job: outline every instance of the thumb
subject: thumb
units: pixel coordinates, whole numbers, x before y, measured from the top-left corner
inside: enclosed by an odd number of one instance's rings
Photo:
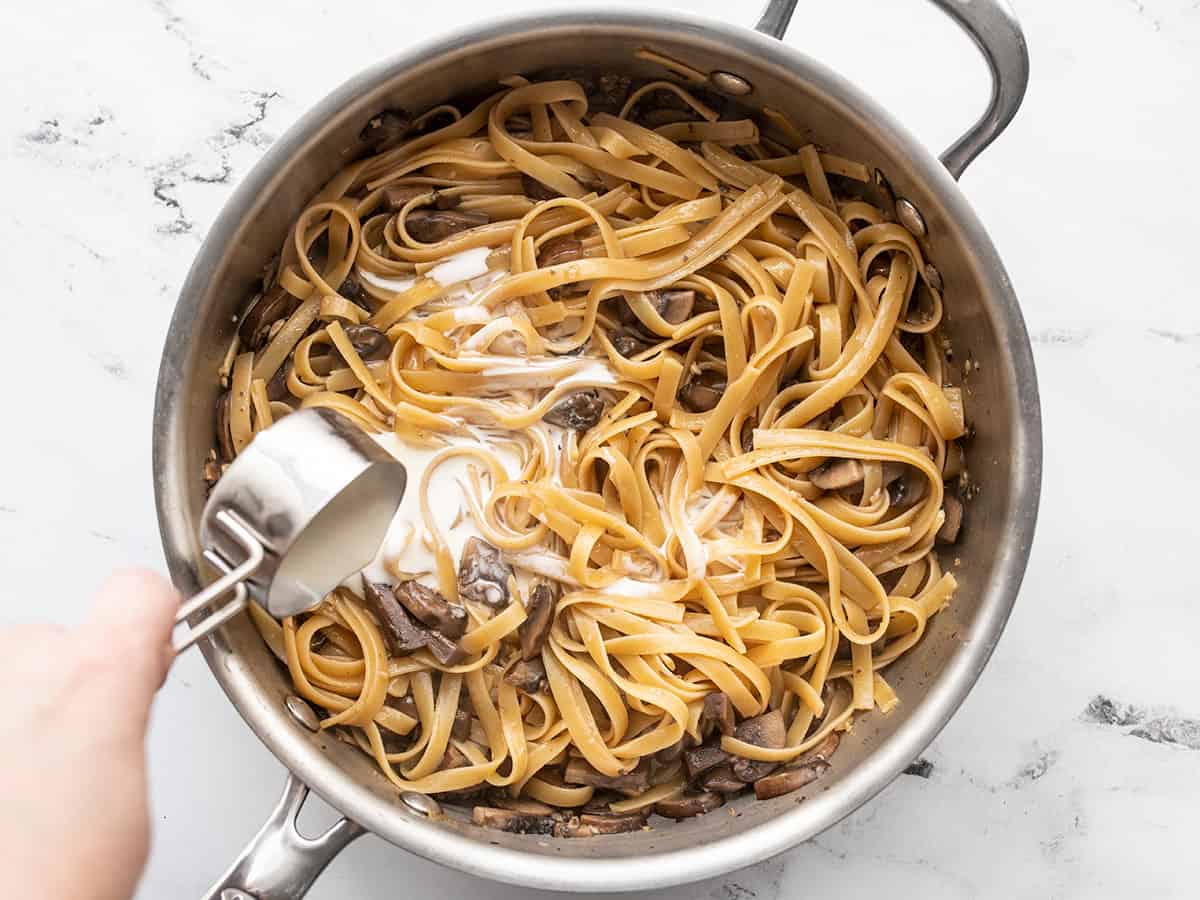
[[[85,629],[103,634],[106,640],[121,646],[131,670],[144,674],[146,693],[151,696],[162,683],[173,656],[170,644],[175,615],[180,603],[180,595],[171,583],[153,571],[141,569],[116,571],[99,589]]]

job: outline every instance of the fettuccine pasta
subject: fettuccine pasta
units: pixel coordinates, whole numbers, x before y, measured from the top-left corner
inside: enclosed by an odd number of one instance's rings
[[[916,241],[870,193],[867,167],[791,139],[801,132],[775,110],[757,121],[674,82],[622,83],[616,103],[574,80],[532,82],[514,76],[473,109],[444,104],[413,120],[389,110],[367,126],[374,152],[341,170],[299,216],[226,358],[217,427],[222,462],[230,461],[260,431],[298,408],[324,406],[344,414],[409,465],[409,494],[375,563],[308,614],[277,623],[252,605],[256,622],[303,697],[324,711],[321,726],[360,746],[397,789],[473,801],[477,823],[565,836],[640,828],[650,810],[678,819],[710,810],[743,788],[771,798],[815,779],[855,717],[896,705],[886,667],[914,647],[957,587],[934,547],[954,540],[963,511],[952,486],[963,470],[964,409],[938,331],[943,302]]]

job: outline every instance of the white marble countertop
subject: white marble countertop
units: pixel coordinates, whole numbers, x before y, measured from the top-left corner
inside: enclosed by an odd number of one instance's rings
[[[1196,897],[1193,856],[1200,833],[1200,702],[1195,664],[1200,615],[1193,564],[1200,504],[1200,306],[1192,295],[1200,189],[1196,157],[1200,4],[1187,0],[1022,0],[1035,73],[1025,106],[1007,134],[972,167],[962,184],[1006,260],[1034,338],[1044,403],[1046,472],[1038,536],[1021,598],[993,661],[962,709],[925,755],[925,764],[817,840],[753,869],[653,898],[773,899],[800,895],[1028,898]],[[150,482],[150,416],[159,352],[176,294],[203,235],[234,184],[304,109],[356,70],[410,43],[492,13],[487,2],[424,4],[367,0],[120,0],[114,3],[9,3],[0,14],[8,48],[0,57],[0,239],[7,278],[0,315],[9,388],[0,480],[0,620],[80,617],[89,592],[109,568],[129,562],[162,567]],[[197,897],[258,827],[282,785],[283,769],[246,729],[194,652],[179,660],[157,704],[151,740],[155,845],[139,898]],[[788,39],[874,93],[935,150],[947,145],[984,103],[985,73],[967,40],[921,0],[805,3]],[[317,899],[422,896],[523,897],[529,892],[475,881],[366,836],[337,859],[309,896]],[[678,0],[668,5],[751,24],[759,4]],[[538,9],[540,3],[514,0],[507,10]]]

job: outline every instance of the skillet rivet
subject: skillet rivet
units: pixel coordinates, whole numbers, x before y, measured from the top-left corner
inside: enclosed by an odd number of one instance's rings
[[[427,817],[439,816],[442,811],[437,801],[427,795],[414,792],[408,791],[400,793],[400,800],[413,811]]]
[[[220,900],[256,900],[252,895],[238,889],[227,888],[221,891]]]
[[[927,263],[925,267],[925,279],[929,286],[936,290],[940,291],[943,286],[942,278],[937,268],[931,263]]]
[[[310,731],[315,732],[319,730],[319,720],[313,708],[304,700],[295,694],[286,696],[285,707],[294,719]]]
[[[911,202],[905,198],[901,198],[896,201],[896,212],[899,222],[916,237],[924,237],[927,233],[926,224],[921,214]]]
[[[750,94],[753,90],[753,86],[742,77],[726,71],[717,70],[710,73],[708,77],[709,82],[712,87],[722,93],[731,96],[744,96]]]

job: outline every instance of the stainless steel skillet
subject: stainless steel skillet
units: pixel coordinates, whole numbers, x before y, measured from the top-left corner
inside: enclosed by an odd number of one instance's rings
[[[358,134],[367,119],[389,106],[420,110],[491,85],[499,76],[568,68],[662,78],[664,70],[634,53],[648,47],[708,73],[711,89],[735,95],[749,107],[776,106],[804,125],[819,144],[878,169],[881,194],[895,196],[897,216],[917,234],[944,284],[955,358],[973,362],[964,386],[974,435],[967,461],[981,483],[956,552],[961,589],[952,607],[936,619],[921,647],[888,670],[902,702],[890,716],[865,716],[839,751],[835,768],[811,792],[764,802],[741,799],[734,809],[635,834],[564,840],[481,831],[455,809],[433,818],[406,804],[360,752],[308,727],[313,723],[251,623],[240,616],[201,644],[214,675],[252,729],[292,773],[278,810],[209,896],[226,900],[246,895],[264,900],[300,897],[333,856],[364,829],[430,859],[479,876],[538,888],[584,891],[644,890],[716,876],[769,857],[821,832],[876,794],[922,751],[958,708],[991,654],[1016,598],[1033,536],[1041,478],[1040,408],[1030,345],[1013,288],[993,244],[954,180],[1012,119],[1024,93],[1029,63],[1021,32],[1003,0],[932,0],[970,34],[986,57],[994,80],[986,114],[938,160],[882,108],[828,68],[779,42],[797,0],[773,0],[755,31],[675,14],[576,10],[486,23],[403,53],[349,80],[298,121],[247,176],[216,220],[182,289],[163,354],[154,419],[154,480],[165,553],[175,582],[188,594],[200,587],[197,525],[205,494],[201,471],[212,442],[217,369],[240,310],[296,214],[328,178],[358,152]],[[316,841],[299,837],[293,823],[309,786],[347,817]]]

